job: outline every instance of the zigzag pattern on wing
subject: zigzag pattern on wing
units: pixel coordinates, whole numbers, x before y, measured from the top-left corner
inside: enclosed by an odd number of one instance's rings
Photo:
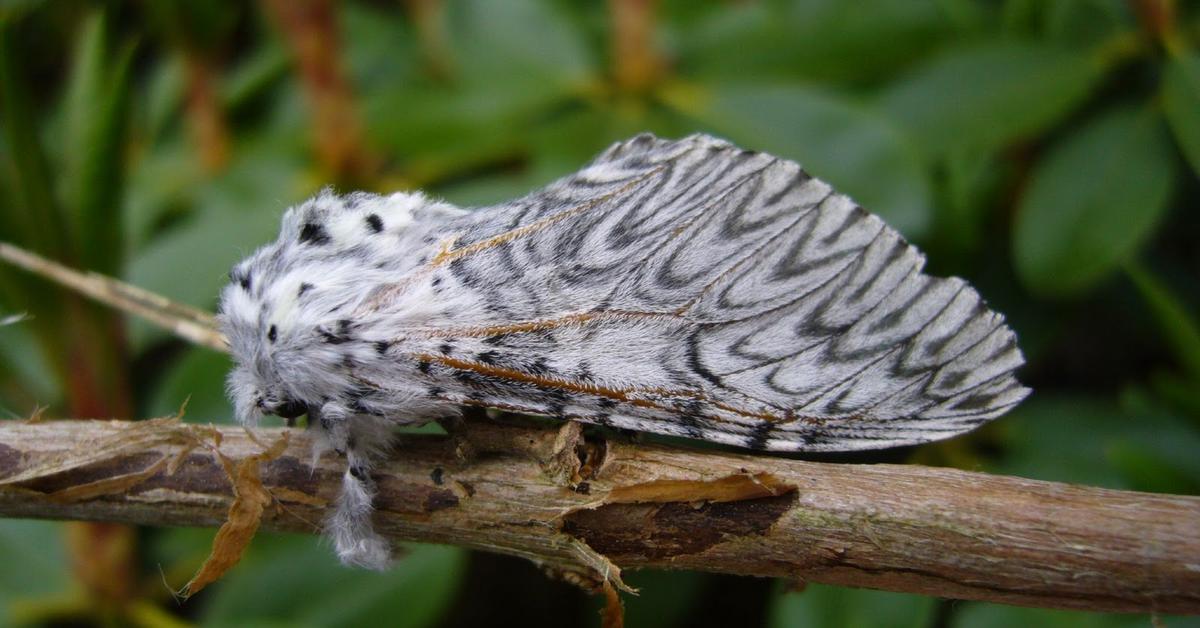
[[[655,299],[643,303],[609,297],[618,281],[641,266],[683,226],[698,220],[727,196],[733,195],[775,158],[759,154],[697,149],[688,142],[668,143],[649,138],[628,143],[653,148],[613,162],[600,159],[578,173],[508,205],[481,209],[450,226],[458,230],[450,256],[470,251],[452,261],[451,271],[467,286],[482,293],[486,301],[496,307],[500,317],[519,312],[530,318],[597,309],[642,309]],[[678,287],[670,292],[682,300],[691,294]]]
[[[482,298],[485,307],[455,315],[465,327],[532,321],[527,330],[507,334],[512,350],[519,350],[522,335],[540,334],[540,367],[558,377],[584,370],[590,380],[570,387],[656,390],[635,403],[607,398],[602,414],[577,397],[571,410],[563,400],[547,411],[587,419],[603,414],[606,422],[637,430],[686,435],[756,448],[788,450],[847,450],[929,441],[963,432],[1009,409],[1029,393],[1011,374],[1024,362],[1011,331],[966,282],[923,275],[924,257],[891,228],[791,162],[700,135],[673,142],[646,135],[613,146],[581,171],[511,204],[481,210],[447,225],[455,240],[443,255],[453,281]],[[503,397],[505,407],[518,407],[530,384],[525,382]],[[626,327],[615,315],[632,316]],[[531,397],[526,409],[541,411]]]

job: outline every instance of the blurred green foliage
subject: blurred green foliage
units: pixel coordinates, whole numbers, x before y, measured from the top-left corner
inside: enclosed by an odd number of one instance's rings
[[[1022,375],[1036,393],[1013,414],[968,437],[913,451],[916,460],[1054,480],[1179,494],[1200,492],[1200,211],[1200,6],[1181,0],[773,0],[717,1],[421,0],[335,4],[309,0],[307,21],[288,19],[287,3],[26,2],[0,3],[0,238],[210,310],[230,264],[273,236],[282,210],[329,183],[383,190],[419,187],[466,206],[508,199],[574,170],[609,143],[646,129],[670,137],[703,130],[795,160],[885,218],[928,252],[933,272],[967,276],[1016,327],[1030,363]],[[548,625],[596,622],[597,602],[545,579],[519,561],[474,555],[454,547],[416,547],[395,571],[381,575],[344,570],[314,538],[260,535],[246,559],[224,581],[184,605],[174,605],[162,580],[182,584],[207,553],[211,530],[142,529],[132,598],[105,606],[80,586],[58,524],[0,520],[0,624],[275,625],[463,625],[479,621]],[[225,422],[231,414],[221,387],[228,359],[178,342],[135,321],[115,333],[112,316],[23,274],[0,267],[0,317],[27,310],[31,317],[0,328],[0,412],[13,419],[46,405],[54,415],[119,413],[130,403],[137,418],[172,413],[190,396],[189,420]],[[627,600],[630,626],[720,625],[729,619],[772,626],[1147,626],[1149,618],[1023,609],[813,585],[791,594],[766,583],[684,573],[632,574],[643,595]],[[650,39],[614,27],[618,11],[634,11]],[[326,58],[304,60],[296,42],[324,42]],[[1199,625],[1166,617],[1167,626]]]

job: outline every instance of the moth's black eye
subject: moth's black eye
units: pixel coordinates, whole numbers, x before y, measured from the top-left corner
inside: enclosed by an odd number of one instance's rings
[[[286,419],[294,419],[308,412],[308,408],[306,404],[296,401],[287,401],[278,406],[272,413]]]
[[[267,337],[268,341],[274,343],[277,339],[277,328],[275,325],[271,325],[268,330]]]

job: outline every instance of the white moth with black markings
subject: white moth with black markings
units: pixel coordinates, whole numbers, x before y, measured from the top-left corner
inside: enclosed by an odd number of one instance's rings
[[[389,447],[391,427],[454,415],[463,403],[771,451],[840,451],[882,448],[940,440],[969,430],[1017,405],[1029,392],[1012,374],[1024,362],[1012,332],[963,279],[925,276],[923,255],[886,224],[792,162],[699,134],[676,142],[643,135],[609,148],[585,168],[521,199],[468,212],[417,194],[322,194],[287,211],[279,238],[236,266],[221,299],[221,321],[236,361],[228,386],[240,418],[251,423],[264,413],[293,418],[307,412],[311,427],[349,460],[341,497],[328,527],[343,562],[377,568],[387,565],[391,549],[370,525],[373,489],[369,470]]]

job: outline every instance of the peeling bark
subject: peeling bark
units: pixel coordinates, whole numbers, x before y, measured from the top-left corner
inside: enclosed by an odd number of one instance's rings
[[[378,529],[395,540],[446,543],[529,558],[556,572],[619,583],[619,568],[674,568],[771,577],[1044,607],[1126,612],[1200,613],[1200,498],[1119,491],[916,466],[812,463],[777,457],[693,451],[585,438],[576,424],[550,430],[472,421],[446,436],[403,436],[390,462],[379,469]],[[128,522],[149,525],[220,525],[234,501],[229,479],[211,443],[231,462],[257,455],[280,438],[280,429],[259,429],[256,441],[239,427],[204,428],[160,420],[145,422],[0,422],[0,516]],[[311,468],[307,435],[292,429],[287,447],[277,458],[260,457],[260,482],[274,500],[262,513],[263,528],[315,533],[340,486],[343,462],[326,455]]]

